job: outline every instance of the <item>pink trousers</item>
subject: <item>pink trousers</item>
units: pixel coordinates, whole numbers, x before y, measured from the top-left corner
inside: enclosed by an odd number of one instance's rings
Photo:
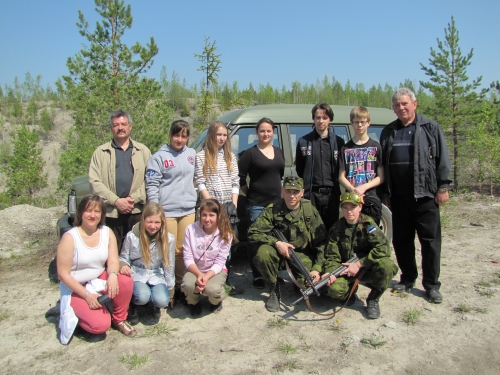
[[[127,319],[128,310],[133,291],[133,281],[131,277],[120,274],[118,276],[119,293],[113,300],[114,307],[112,315],[103,304],[100,309],[90,309],[85,299],[73,292],[71,299],[71,306],[79,320],[79,324],[84,330],[93,334],[98,334],[106,332],[111,327],[111,321],[116,324]],[[99,279],[107,280],[108,276],[107,270],[99,276]],[[107,295],[107,291],[101,293]]]

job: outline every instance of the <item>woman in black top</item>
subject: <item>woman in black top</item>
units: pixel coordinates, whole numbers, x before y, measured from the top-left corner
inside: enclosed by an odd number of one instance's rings
[[[249,225],[253,224],[257,218],[268,205],[277,201],[281,198],[281,178],[283,177],[285,164],[283,153],[281,149],[272,145],[275,126],[274,122],[267,118],[263,118],[256,124],[256,131],[258,139],[258,144],[243,152],[238,163],[241,190],[246,194],[246,209]],[[252,259],[253,259],[252,253],[250,261],[254,277],[253,284],[259,288],[264,288],[264,281],[253,265]],[[246,177],[250,176],[250,183],[247,187]]]

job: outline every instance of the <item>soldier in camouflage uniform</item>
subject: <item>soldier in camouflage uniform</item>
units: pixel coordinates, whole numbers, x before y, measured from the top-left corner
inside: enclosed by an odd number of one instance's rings
[[[346,301],[355,278],[362,267],[366,269],[361,281],[372,290],[367,298],[367,318],[372,319],[380,318],[379,298],[388,287],[392,279],[396,275],[398,268],[390,258],[391,249],[388,241],[371,217],[361,213],[362,204],[360,197],[354,193],[346,192],[340,198],[343,217],[329,230],[329,241],[324,252],[323,270],[325,274],[331,272],[342,264],[349,267],[341,275],[346,276],[337,278],[332,275],[325,294],[333,298],[337,298]],[[344,263],[356,253],[359,259],[356,263]],[[311,271],[314,281],[319,280],[319,274],[315,271]],[[349,305],[355,302],[355,292],[347,304]]]
[[[257,253],[253,260],[255,266],[265,280],[270,286],[270,296],[266,303],[268,311],[275,312],[279,310],[279,287],[277,283],[278,272],[284,268],[284,258],[289,258],[288,248],[294,249],[298,257],[308,270],[322,271],[323,253],[327,238],[327,232],[318,212],[312,205],[310,201],[301,198],[304,192],[302,179],[294,176],[285,177],[282,191],[283,199],[267,207],[250,228],[248,234],[249,242],[259,247]],[[280,229],[289,242],[279,241],[268,233],[274,228]],[[288,262],[297,278],[298,282],[304,285],[304,278],[292,262]]]

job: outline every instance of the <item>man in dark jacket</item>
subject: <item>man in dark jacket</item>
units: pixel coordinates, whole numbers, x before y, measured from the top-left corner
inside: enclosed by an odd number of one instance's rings
[[[413,287],[418,274],[416,261],[414,240],[416,231],[421,244],[422,266],[422,283],[430,303],[442,303],[442,296],[439,290],[441,283],[439,282],[441,246],[441,231],[439,206],[449,199],[448,186],[451,182],[450,177],[450,161],[444,136],[438,124],[416,113],[417,101],[414,93],[406,88],[400,88],[392,95],[392,107],[398,119],[386,126],[382,132],[380,140],[384,156],[385,190],[384,202],[392,211],[393,233],[393,243],[396,256],[401,272],[400,283],[394,287],[394,291],[401,292],[408,291]]]
[[[295,161],[297,174],[304,180],[304,197],[310,200],[318,211],[324,223],[327,230],[338,220],[338,200],[340,195],[340,191],[338,179],[338,154],[341,148],[344,144],[344,140],[335,134],[334,128],[329,126],[335,116],[329,104],[321,103],[314,106],[312,110],[312,118],[314,121],[314,128],[312,132],[300,138],[297,144]]]

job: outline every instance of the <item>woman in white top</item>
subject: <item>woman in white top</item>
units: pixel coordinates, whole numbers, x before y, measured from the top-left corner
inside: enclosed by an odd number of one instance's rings
[[[85,331],[95,334],[105,333],[113,322],[114,327],[127,336],[133,337],[138,333],[127,323],[127,313],[133,290],[133,281],[129,276],[119,275],[119,260],[116,239],[112,231],[104,225],[106,209],[104,202],[99,195],[86,195],[78,205],[75,220],[75,226],[62,237],[57,250],[57,268],[60,281],[61,297],[61,342],[66,345],[71,337],[77,322]],[[106,293],[113,301],[114,311],[110,314],[104,304],[99,303],[98,298]]]

